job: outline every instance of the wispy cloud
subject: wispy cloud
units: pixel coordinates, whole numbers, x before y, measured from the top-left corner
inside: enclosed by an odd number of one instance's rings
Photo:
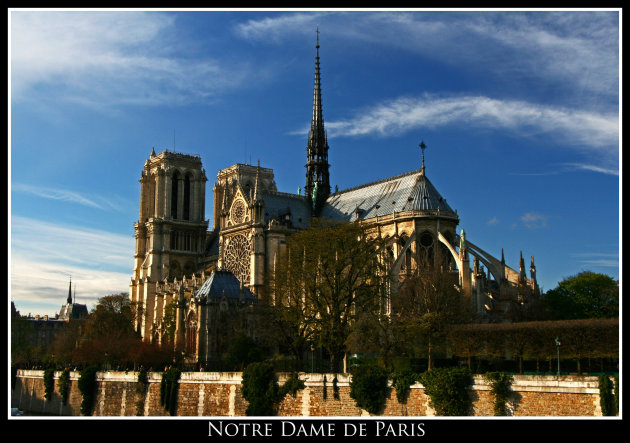
[[[532,12],[378,12],[333,12],[312,14],[302,13],[277,14],[258,20],[251,20],[236,27],[237,34],[244,38],[269,40],[277,42],[299,35],[311,35],[315,26],[319,24],[325,35],[340,40],[347,40],[381,46],[392,46],[434,58],[443,62],[483,72],[488,75],[514,79],[522,77],[554,82],[557,86],[570,88],[579,93],[579,100],[583,102],[586,94],[605,94],[613,97],[618,95],[619,79],[619,44],[618,40],[619,16],[617,12]]]
[[[102,196],[86,195],[74,191],[30,185],[26,184],[16,183],[11,185],[11,190],[16,192],[25,193],[52,200],[64,201],[94,208],[104,210],[112,210],[121,211],[123,210],[120,205],[111,199],[106,198]]]
[[[11,298],[19,308],[20,304],[60,303],[57,311],[66,298],[69,276],[77,287],[78,302],[93,304],[98,298],[109,294],[127,291],[132,270],[134,241],[131,235],[127,236],[104,231],[72,226],[59,225],[14,215],[11,219],[11,248],[10,252],[11,286]]]
[[[585,266],[600,267],[606,267],[619,268],[619,253],[578,253],[572,255],[580,260],[577,260]]]
[[[499,221],[497,217],[493,217],[487,221],[487,225],[492,226],[496,225],[500,222]]]
[[[208,57],[192,58],[182,54],[182,45],[175,45],[168,39],[175,34],[176,16],[159,12],[113,11],[100,12],[76,11],[12,11],[10,15],[11,25],[11,91],[13,100],[28,100],[35,90],[39,99],[55,99],[101,107],[116,104],[177,104],[208,100],[224,89],[238,84],[244,76],[242,66],[229,68]],[[56,87],[43,89],[40,85],[53,85]]]
[[[18,216],[11,216],[11,256],[25,257],[31,260],[38,260],[42,258],[61,267],[66,265],[94,270],[100,270],[130,272],[133,265],[133,256],[134,240],[131,235],[127,236],[94,229],[88,229],[83,227],[60,225]]]
[[[527,228],[532,229],[543,228],[547,227],[547,216],[537,213],[527,213],[520,217],[520,220]]]

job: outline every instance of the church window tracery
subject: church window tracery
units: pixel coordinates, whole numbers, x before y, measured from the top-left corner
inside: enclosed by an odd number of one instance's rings
[[[225,266],[230,271],[244,284],[248,284],[250,276],[250,264],[251,248],[250,243],[246,236],[241,234],[239,234],[230,238],[230,240],[226,248],[225,255]]]

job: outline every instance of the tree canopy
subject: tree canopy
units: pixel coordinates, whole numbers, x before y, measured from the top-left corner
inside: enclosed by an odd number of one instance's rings
[[[618,317],[619,305],[619,287],[618,282],[608,275],[586,271],[565,279],[559,283],[557,287],[547,292],[544,297],[544,303],[548,316],[553,320],[561,320],[595,318],[611,318]]]

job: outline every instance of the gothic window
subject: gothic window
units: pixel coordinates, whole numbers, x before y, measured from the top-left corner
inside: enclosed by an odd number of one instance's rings
[[[171,250],[175,250],[179,249],[179,232],[177,231],[172,231],[171,234],[170,241],[171,245],[170,243]]]
[[[428,231],[424,231],[420,236],[420,252],[421,260],[428,264],[433,264],[434,252],[433,246],[434,242],[434,238],[432,234]]]
[[[231,217],[234,224],[239,224],[243,222],[245,217],[246,208],[244,202],[238,198],[235,202],[231,210]]]
[[[247,239],[245,235],[239,234],[231,238],[227,246],[225,253],[225,266],[230,271],[244,284],[248,284],[250,275],[250,261],[251,249],[249,240]]]
[[[183,209],[183,220],[190,220],[190,203],[191,185],[190,174],[186,174],[184,181],[184,186]]]
[[[178,192],[179,178],[179,174],[176,170],[172,176],[171,199],[171,216],[173,219],[177,219]]]
[[[170,263],[170,267],[169,278],[173,279],[174,278],[181,278],[182,271],[177,261],[173,261]]]

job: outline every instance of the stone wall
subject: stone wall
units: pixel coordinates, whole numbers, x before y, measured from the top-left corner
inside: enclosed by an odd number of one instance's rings
[[[514,375],[513,394],[508,407],[513,416],[601,416],[598,377],[589,376],[546,376]],[[241,395],[241,373],[194,372],[181,374],[177,410],[179,416],[245,416],[247,402]],[[98,372],[97,377],[97,394],[93,411],[93,416],[165,416],[169,414],[160,406],[160,389],[161,373],[149,373],[149,388],[144,396],[137,393],[137,373],[111,372]],[[305,389],[298,391],[295,398],[288,394],[278,408],[278,415],[292,417],[309,416],[313,417],[368,416],[367,412],[357,407],[350,395],[350,375],[338,374],[339,399],[334,399],[333,384],[334,374],[301,374],[300,378],[305,381]],[[57,381],[62,372],[55,372],[55,392],[51,400],[44,401],[43,371],[29,370],[19,370],[11,396],[11,407],[48,415],[79,416],[82,397],[78,389],[79,372],[70,372],[70,391],[67,405],[62,405],[58,390]],[[390,392],[382,416],[434,416],[422,384],[414,384],[406,404],[398,403],[394,388]],[[482,376],[476,374],[470,393],[473,403],[473,416],[493,416],[493,398]],[[279,384],[283,384],[289,374],[279,374]]]

